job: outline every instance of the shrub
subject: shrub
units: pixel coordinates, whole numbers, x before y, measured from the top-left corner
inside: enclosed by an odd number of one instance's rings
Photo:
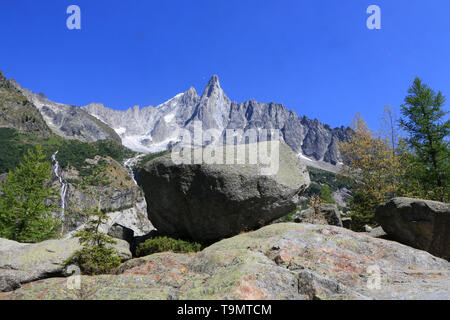
[[[319,194],[321,190],[321,186],[319,184],[312,182],[308,188],[307,188],[305,192],[305,196],[310,197],[314,195],[318,195]]]
[[[197,252],[201,250],[201,244],[195,242],[191,242],[165,237],[158,237],[153,239],[149,239],[139,245],[136,250],[136,255],[139,257],[149,255],[154,253],[170,251],[180,253]]]
[[[340,174],[337,174],[323,170],[311,167],[307,167],[312,183],[319,185],[327,185],[332,192],[343,188],[352,189],[354,184],[353,180],[347,177]]]
[[[94,246],[90,247],[85,247],[80,250],[76,251],[64,264],[66,267],[70,265],[76,265],[81,269],[82,274],[91,275],[105,274],[109,273],[120,265],[121,260],[117,253],[115,249],[98,246]]]
[[[320,191],[319,195],[321,200],[322,200],[326,203],[335,203],[335,201],[332,196],[331,190],[330,189],[327,185],[323,185]]]
[[[139,159],[137,166],[140,167],[141,167],[147,163],[148,162],[155,159],[170,153],[170,150],[166,150],[161,152],[148,154],[143,157]]]

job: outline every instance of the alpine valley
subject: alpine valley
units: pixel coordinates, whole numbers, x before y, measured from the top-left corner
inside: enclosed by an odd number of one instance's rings
[[[382,226],[359,233],[349,230],[348,200],[352,198],[353,181],[338,173],[342,164],[338,143],[350,140],[353,130],[347,127],[332,128],[318,120],[300,116],[278,103],[263,103],[252,100],[240,103],[231,101],[222,89],[217,76],[213,75],[200,96],[193,87],[160,105],[118,111],[98,103],[81,106],[52,102],[42,94],[36,94],[0,73],[0,185],[19,185],[20,181],[12,180],[28,151],[36,145],[50,179],[40,184],[41,189],[52,189],[55,195],[39,201],[40,207],[51,203],[55,209],[48,213],[62,222],[62,233],[47,240],[30,243],[0,238],[0,299],[106,299],[110,300],[149,299],[173,300],[178,299],[290,299],[294,300],[341,299],[450,299],[450,239],[448,232],[450,207],[447,203],[407,198],[395,198],[377,209],[377,218]],[[181,144],[180,130],[192,132],[199,121],[205,130],[215,129],[223,139],[229,132],[280,130],[279,170],[270,176],[261,175],[259,164],[175,164],[167,151]],[[66,277],[71,275],[67,261],[84,250],[82,238],[90,234],[97,241],[96,252],[116,252],[113,258],[106,256],[108,272],[82,273],[80,289],[69,288]],[[23,193],[15,193],[0,188],[0,197],[23,200]],[[16,213],[2,203],[2,207],[16,223]],[[320,204],[318,195],[331,200]],[[371,283],[381,282],[381,287],[373,289]],[[97,221],[87,214],[95,210]],[[373,281],[373,270],[380,276]],[[193,310],[181,310],[186,315]],[[254,142],[259,147],[263,140]]]
[[[3,176],[17,165],[23,156],[23,151],[30,145],[41,144],[54,166],[54,185],[60,195],[57,206],[66,211],[65,232],[79,229],[85,221],[84,213],[87,209],[98,207],[115,218],[111,223],[119,223],[134,230],[135,235],[142,235],[154,229],[147,219],[146,204],[141,189],[137,186],[134,168],[140,158],[147,154],[154,154],[171,148],[181,141],[176,134],[178,128],[192,130],[195,121],[201,121],[204,130],[215,129],[223,134],[227,130],[240,130],[244,133],[251,129],[279,129],[280,140],[286,143],[298,157],[320,176],[329,175],[333,181],[339,168],[340,156],[338,150],[338,142],[347,140],[351,132],[350,128],[342,127],[333,129],[317,120],[301,117],[281,104],[273,103],[260,103],[253,100],[241,103],[232,102],[222,89],[217,76],[212,76],[200,97],[193,87],[166,102],[155,107],[151,106],[141,108],[136,106],[125,111],[114,110],[96,102],[82,107],[49,101],[43,93],[37,94],[21,86],[13,79],[7,79],[0,71],[0,132],[4,151],[1,157],[0,172]],[[332,185],[331,189],[341,205],[346,205],[342,198],[348,198],[348,191],[344,185]]]

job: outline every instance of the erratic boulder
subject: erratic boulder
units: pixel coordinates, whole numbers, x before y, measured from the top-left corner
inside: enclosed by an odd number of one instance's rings
[[[410,246],[427,251],[434,255],[445,259],[450,260],[450,204],[440,202],[425,200],[406,198],[395,198],[376,208],[376,219],[381,225],[384,231],[388,234],[390,238]]]
[[[279,156],[269,165],[276,168],[271,175],[261,174],[266,167],[259,161],[252,163],[246,160],[244,164],[212,164],[176,164],[168,154],[147,162],[138,169],[140,183],[144,190],[149,218],[158,231],[173,237],[188,238],[202,242],[209,242],[218,240],[261,227],[295,210],[298,199],[311,182],[306,167],[289,147],[283,143],[278,143]],[[266,142],[235,146],[234,161],[240,151],[257,146],[258,153]],[[214,154],[222,154],[224,147],[215,147]]]
[[[60,240],[49,240],[34,244],[21,244],[10,240],[0,239],[0,292],[13,290],[25,283],[56,276],[65,276],[66,274],[62,263],[73,254],[77,250],[81,248],[77,238],[72,238]],[[113,246],[118,252],[120,257],[124,260],[128,260],[132,257],[128,243],[122,240],[116,239],[118,243]]]
[[[242,234],[216,243],[196,254],[160,253],[127,261],[119,267],[115,275],[83,276],[80,289],[68,289],[66,279],[54,278],[30,283],[15,291],[0,294],[0,299],[48,299],[123,300],[139,299],[182,300],[209,300],[213,299],[242,300],[282,300],[287,299],[298,300],[321,299],[329,300],[370,299],[450,299],[450,263],[425,252],[391,241],[373,238],[368,235],[333,226],[287,223],[281,223],[264,227],[254,232]]]

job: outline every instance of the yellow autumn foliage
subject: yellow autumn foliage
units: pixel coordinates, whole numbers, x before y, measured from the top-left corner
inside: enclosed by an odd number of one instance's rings
[[[354,192],[355,196],[351,207],[353,220],[352,228],[356,229],[360,229],[366,224],[372,225],[376,222],[373,220],[375,209],[377,206],[392,197],[398,196],[401,192],[402,186],[401,182],[405,172],[404,165],[402,167],[401,158],[391,146],[396,146],[390,142],[387,137],[383,137],[372,132],[359,113],[354,118],[352,125],[354,132],[348,142],[341,142],[340,149],[344,164],[341,173],[352,178],[357,182]]]

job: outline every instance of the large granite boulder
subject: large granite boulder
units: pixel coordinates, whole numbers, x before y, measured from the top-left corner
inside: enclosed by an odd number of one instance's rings
[[[66,274],[62,263],[73,254],[77,250],[81,248],[77,238],[70,238],[62,240],[48,240],[40,243],[32,244],[21,244],[10,240],[0,239],[0,291],[9,291],[17,288],[26,283],[55,276],[65,276]],[[131,259],[132,256],[127,242],[122,240],[116,239],[117,243],[113,246],[118,252],[120,257],[124,260]]]
[[[295,210],[298,198],[310,183],[309,175],[305,166],[285,143],[275,143],[279,150],[279,156],[270,159],[266,166],[259,161],[252,165],[247,153],[246,164],[181,164],[177,164],[173,161],[170,153],[150,161],[139,168],[138,175],[145,194],[149,218],[158,231],[174,237],[188,238],[202,242],[209,242],[218,240],[261,227]],[[260,153],[266,143],[261,142],[257,144],[235,146],[237,150],[233,155],[235,160],[240,151],[255,147]],[[210,148],[217,155],[223,152],[223,147]],[[270,167],[275,170],[266,170]]]
[[[196,254],[160,253],[137,259],[130,260],[121,265],[115,275],[82,276],[80,289],[67,289],[67,279],[55,278],[30,283],[13,292],[0,293],[0,299],[101,299],[116,300],[139,299],[189,299],[248,299],[252,300],[267,299],[382,299],[450,299],[450,263],[425,252],[395,242],[373,238],[368,235],[333,226],[287,223],[279,223],[264,227],[254,232],[243,234],[218,242]]]
[[[376,219],[381,225],[384,231],[388,234],[390,238],[413,247],[427,251],[436,256],[450,260],[450,204],[440,202],[425,200],[405,198],[395,198],[376,208]]]

